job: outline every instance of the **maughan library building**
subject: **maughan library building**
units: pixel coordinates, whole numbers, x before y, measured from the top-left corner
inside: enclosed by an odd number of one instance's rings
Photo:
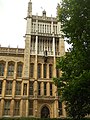
[[[30,0],[28,4],[28,8],[27,15],[26,19],[27,23],[25,38],[25,48],[16,48],[4,47],[0,47],[0,117],[28,117],[49,118],[53,118],[64,117],[66,116],[65,107],[64,103],[60,103],[59,97],[57,93],[57,88],[54,84],[53,79],[53,77],[58,77],[62,74],[61,73],[57,68],[56,70],[56,59],[65,54],[64,41],[61,30],[61,23],[54,17],[47,17],[46,12],[46,10],[42,11],[42,16],[36,15],[32,15],[32,4],[31,0]]]

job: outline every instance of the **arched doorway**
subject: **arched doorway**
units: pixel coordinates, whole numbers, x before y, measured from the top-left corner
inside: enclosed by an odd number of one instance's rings
[[[44,106],[41,110],[41,118],[50,118],[50,112],[48,108],[49,107]]]

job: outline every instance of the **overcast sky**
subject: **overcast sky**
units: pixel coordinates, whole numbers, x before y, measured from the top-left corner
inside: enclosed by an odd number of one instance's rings
[[[25,35],[26,31],[26,20],[23,19],[27,16],[27,12],[28,4],[29,0],[0,0],[0,45],[3,47],[8,47],[8,46],[12,47],[16,47],[18,46],[20,48],[24,48],[25,44],[24,41],[25,43],[25,38],[23,36]],[[37,12],[39,14],[37,15],[42,15],[42,10],[45,9],[47,13],[47,16],[51,16],[51,13],[55,18],[56,14],[56,10],[57,4],[58,2],[59,4],[60,0],[32,0],[32,10],[33,8],[32,12],[35,16]]]

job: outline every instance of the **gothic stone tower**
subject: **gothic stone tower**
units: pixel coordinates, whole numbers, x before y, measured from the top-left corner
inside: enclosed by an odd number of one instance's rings
[[[6,48],[0,47],[0,117],[7,116],[11,117],[16,116],[26,117],[30,116],[43,118],[49,118],[47,117],[53,118],[64,117],[66,116],[64,108],[64,104],[59,102],[59,98],[57,94],[57,88],[54,84],[53,81],[53,77],[59,77],[61,73],[60,71],[56,69],[56,59],[65,54],[64,42],[60,26],[60,22],[58,22],[56,18],[52,17],[48,17],[47,18],[45,9],[42,13],[42,16],[34,15],[32,15],[32,4],[31,0],[30,0],[28,4],[28,10],[26,19],[27,23],[25,38],[25,49],[13,48]]]

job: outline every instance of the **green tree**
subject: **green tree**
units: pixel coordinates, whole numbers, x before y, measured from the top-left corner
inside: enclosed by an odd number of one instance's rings
[[[72,45],[71,49],[70,47],[68,54],[67,52],[66,55],[57,60],[57,68],[61,70],[62,72],[62,76],[59,78],[54,78],[54,81],[57,86],[58,86],[61,97],[62,95],[62,100],[65,101],[66,101],[66,106],[67,114],[72,117],[75,118],[79,118],[83,117],[88,114],[90,114],[90,0],[62,0],[62,2],[60,6],[59,4],[58,11],[58,17],[62,24],[62,30],[64,34],[65,37],[67,37],[66,43],[67,41],[67,43]]]

